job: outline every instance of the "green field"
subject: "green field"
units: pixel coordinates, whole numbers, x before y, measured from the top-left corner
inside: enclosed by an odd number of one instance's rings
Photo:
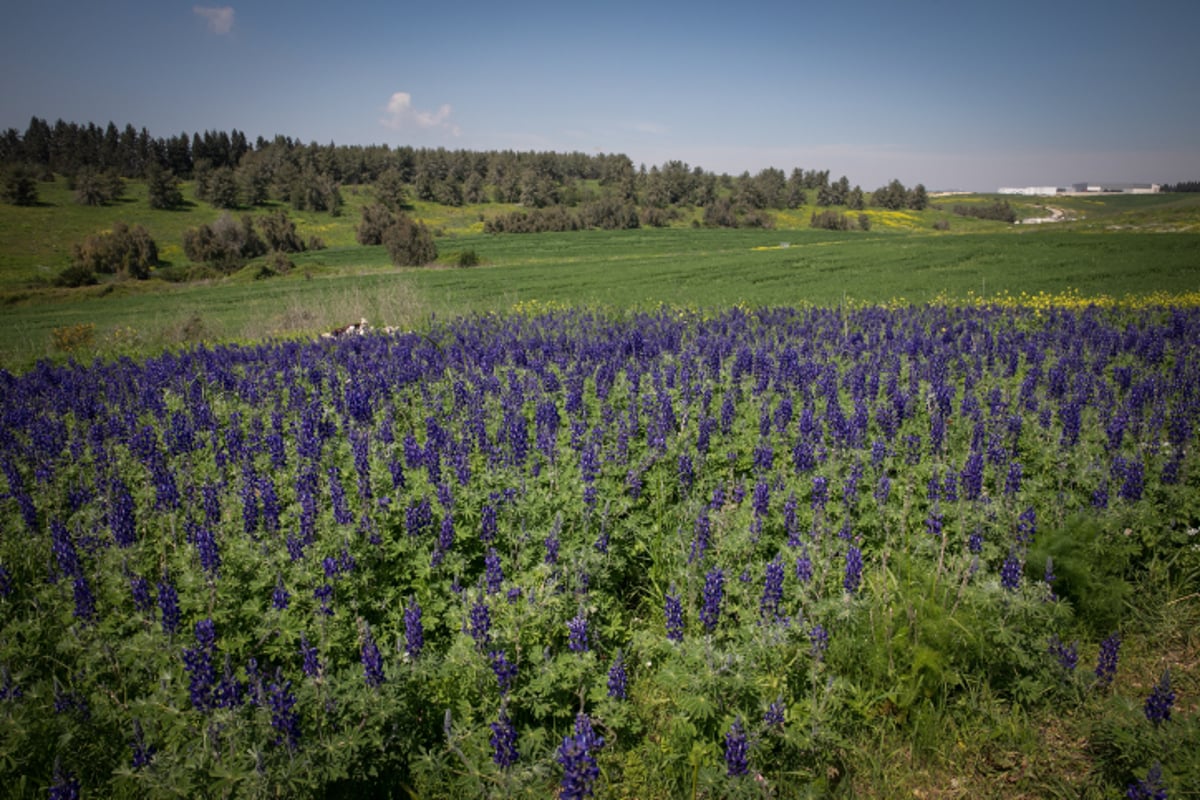
[[[76,358],[142,352],[194,341],[242,341],[274,336],[310,335],[366,317],[372,324],[419,328],[432,317],[507,310],[519,305],[590,305],[617,308],[675,305],[694,307],[869,303],[1079,291],[1084,296],[1200,292],[1200,197],[1189,195],[1063,197],[1050,202],[1073,217],[1063,224],[1014,226],[953,215],[954,204],[994,201],[992,195],[938,198],[923,212],[869,211],[871,231],[827,232],[808,228],[809,208],[777,213],[775,230],[703,229],[684,222],[673,228],[495,236],[481,233],[481,218],[512,209],[495,204],[457,208],[420,204],[412,211],[438,233],[439,264],[424,268],[395,269],[382,247],[360,247],[353,242],[360,208],[370,200],[368,188],[346,190],[343,215],[291,212],[302,237],[321,236],[329,248],[295,256],[296,269],[286,276],[255,281],[256,263],[226,278],[193,283],[115,282],[78,289],[52,289],[51,278],[69,263],[71,245],[119,220],[147,227],[171,272],[188,266],[180,244],[184,229],[215,220],[218,210],[194,201],[182,211],[154,211],[147,206],[144,185],[130,182],[125,200],[96,209],[73,204],[64,180],[39,185],[41,205],[31,208],[0,206],[0,303],[4,307],[0,366],[18,370],[43,357],[66,357],[54,344],[54,329],[90,324],[91,340],[74,351]],[[1043,215],[1038,199],[1010,199],[1022,217]],[[482,266],[466,269],[451,267],[458,252],[476,251]],[[933,223],[946,219],[950,230],[935,232]]]

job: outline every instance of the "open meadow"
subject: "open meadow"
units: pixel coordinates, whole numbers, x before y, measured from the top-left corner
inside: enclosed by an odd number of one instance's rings
[[[437,232],[436,265],[396,269],[384,249],[353,244],[362,196],[348,192],[344,216],[294,214],[301,235],[320,235],[329,247],[294,255],[292,270],[265,280],[255,262],[229,277],[183,282],[182,230],[217,215],[202,204],[167,213],[143,209],[134,183],[126,207],[77,210],[44,189],[42,207],[0,209],[0,783],[6,796],[207,797],[879,797],[1200,797],[1200,204],[1189,195],[1055,199],[1070,221],[1021,227],[951,215],[948,205],[994,198],[946,198],[919,212],[871,211],[870,231],[811,230],[808,208],[779,214],[773,230],[692,227],[492,235],[481,233],[480,208],[415,207]],[[73,242],[119,219],[142,222],[158,240],[168,277],[68,289],[49,285]],[[360,319],[399,330],[331,339],[318,334]],[[479,266],[453,266],[469,250]]]

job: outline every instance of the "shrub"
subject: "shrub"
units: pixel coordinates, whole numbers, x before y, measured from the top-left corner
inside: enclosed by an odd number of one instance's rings
[[[953,208],[953,213],[962,216],[1002,221],[1012,223],[1016,222],[1016,212],[1006,200],[997,200],[989,204],[981,205],[956,204]]]
[[[183,198],[179,188],[179,181],[173,173],[153,164],[146,172],[148,199],[150,207],[156,209],[173,209],[183,205]]]
[[[815,212],[811,215],[810,222],[810,227],[820,229],[846,231],[852,228],[851,220],[845,214],[830,210],[827,210],[819,213]]]
[[[422,223],[414,221],[404,214],[397,214],[394,223],[384,231],[382,238],[393,263],[398,266],[418,266],[430,263],[437,258],[436,246],[428,228]]]
[[[933,228],[938,231],[945,231],[949,230],[950,226],[948,219],[939,219],[933,223]]]
[[[51,332],[53,345],[56,350],[63,352],[72,352],[90,346],[94,340],[95,325],[91,323],[81,323],[73,325],[53,328]]]
[[[56,286],[72,288],[96,284],[98,281],[95,272],[83,265],[73,264],[58,273],[54,280]]]
[[[480,262],[479,256],[473,248],[459,252],[457,256],[456,261],[457,266],[462,267],[472,267],[477,266]]]
[[[615,197],[608,197],[584,205],[580,211],[580,222],[585,227],[607,230],[632,229],[639,227],[640,223],[636,207],[631,203]]]
[[[76,244],[73,249],[73,267],[83,271],[104,274],[118,274],[139,279],[147,279],[151,268],[158,265],[157,246],[146,230],[140,224],[130,228],[125,222],[115,222],[112,231],[90,236],[81,244]]]
[[[362,218],[356,230],[356,239],[360,245],[369,246],[383,244],[383,235],[387,228],[396,221],[392,211],[386,205],[375,203],[363,207],[361,212]]]
[[[108,204],[121,198],[124,193],[124,184],[119,174],[114,170],[101,172],[88,168],[79,171],[70,181],[70,185],[74,192],[74,199],[78,204],[96,206]]]
[[[245,215],[239,223],[226,212],[211,225],[205,225],[185,231],[183,239],[184,252],[190,260],[205,263],[225,273],[231,272],[243,266],[249,259],[264,255],[267,251],[266,245],[255,231],[251,218]]]
[[[28,168],[18,166],[7,169],[4,174],[3,182],[0,186],[0,199],[9,204],[21,206],[32,206],[38,203],[37,185],[35,177]]]
[[[288,216],[286,211],[280,209],[269,215],[259,219],[258,226],[266,245],[270,250],[282,253],[289,253],[304,252],[305,244],[297,234],[295,224]]]
[[[737,218],[732,204],[727,198],[720,198],[713,203],[705,207],[703,215],[703,224],[708,227],[737,227]]]
[[[774,219],[769,213],[763,210],[756,209],[745,214],[739,222],[739,227],[770,229],[774,228]]]

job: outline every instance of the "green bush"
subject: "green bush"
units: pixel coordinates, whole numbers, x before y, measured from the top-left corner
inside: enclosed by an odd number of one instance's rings
[[[157,245],[140,223],[131,228],[124,222],[115,222],[112,231],[90,236],[84,242],[73,246],[72,274],[76,280],[85,272],[120,275],[140,279],[148,278],[151,268],[158,265]]]

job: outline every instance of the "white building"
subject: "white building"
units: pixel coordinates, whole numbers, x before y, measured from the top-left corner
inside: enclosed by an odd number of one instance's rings
[[[1073,184],[1072,188],[1074,192],[1083,193],[1116,193],[1149,194],[1161,191],[1161,185],[1148,183],[1108,182],[1101,183],[1081,183]]]
[[[1002,187],[998,189],[998,193],[1002,194],[1035,196],[1052,196],[1057,194],[1062,190],[1057,187],[1051,186],[1030,186],[1028,187]]]

